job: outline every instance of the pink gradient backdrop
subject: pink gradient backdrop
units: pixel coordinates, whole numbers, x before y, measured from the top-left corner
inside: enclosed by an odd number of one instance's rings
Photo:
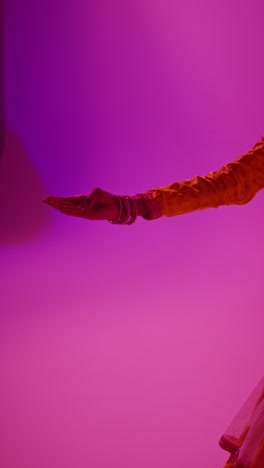
[[[1,262],[0,468],[191,468],[221,468],[227,456],[217,445],[220,434],[263,374],[263,279],[264,193],[259,193],[250,204],[240,207],[227,207],[149,222],[139,219],[134,226],[115,226],[66,217],[41,204],[44,194],[67,195],[89,192],[96,186],[121,194],[132,194],[217,169],[252,147],[263,134],[264,75],[263,54],[263,1],[122,0],[65,1],[6,0],[4,6],[4,50],[6,141],[0,172]]]

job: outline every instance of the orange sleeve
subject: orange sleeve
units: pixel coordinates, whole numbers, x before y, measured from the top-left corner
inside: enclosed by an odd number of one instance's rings
[[[216,208],[222,205],[230,205],[235,204],[240,205],[248,203],[255,195],[258,191],[264,188],[264,137],[252,149],[232,162],[224,166],[217,171],[211,172],[207,175],[202,177],[196,176],[191,179],[171,184],[167,186],[149,190],[148,195],[154,198],[160,208],[162,215],[169,216],[178,215],[208,208]]]

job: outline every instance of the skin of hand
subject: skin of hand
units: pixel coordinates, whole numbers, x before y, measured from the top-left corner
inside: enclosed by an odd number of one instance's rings
[[[91,220],[109,220],[116,219],[119,215],[119,207],[115,196],[96,187],[90,195],[82,195],[70,197],[61,197],[49,196],[44,199],[43,202],[65,214],[85,218]]]

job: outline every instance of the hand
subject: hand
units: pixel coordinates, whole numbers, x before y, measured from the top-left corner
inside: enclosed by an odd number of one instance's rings
[[[89,195],[82,195],[70,197],[61,197],[49,196],[43,200],[43,202],[67,215],[75,216],[93,220],[109,220],[116,219],[119,215],[119,208],[117,200],[113,195],[98,188]]]

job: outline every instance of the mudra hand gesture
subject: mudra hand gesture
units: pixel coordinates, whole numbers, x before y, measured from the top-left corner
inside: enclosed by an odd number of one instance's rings
[[[113,195],[110,193],[97,188],[89,195],[82,195],[70,197],[63,197],[49,196],[44,199],[43,202],[67,215],[75,216],[93,220],[107,220],[119,224],[132,224],[138,215],[144,216],[147,212],[147,210],[143,200],[140,196],[132,197],[122,197]]]
[[[82,195],[70,197],[61,197],[49,196],[42,201],[65,214],[89,219],[92,220],[107,220],[116,219],[119,214],[119,210],[117,200],[113,195],[98,188],[89,195]]]

